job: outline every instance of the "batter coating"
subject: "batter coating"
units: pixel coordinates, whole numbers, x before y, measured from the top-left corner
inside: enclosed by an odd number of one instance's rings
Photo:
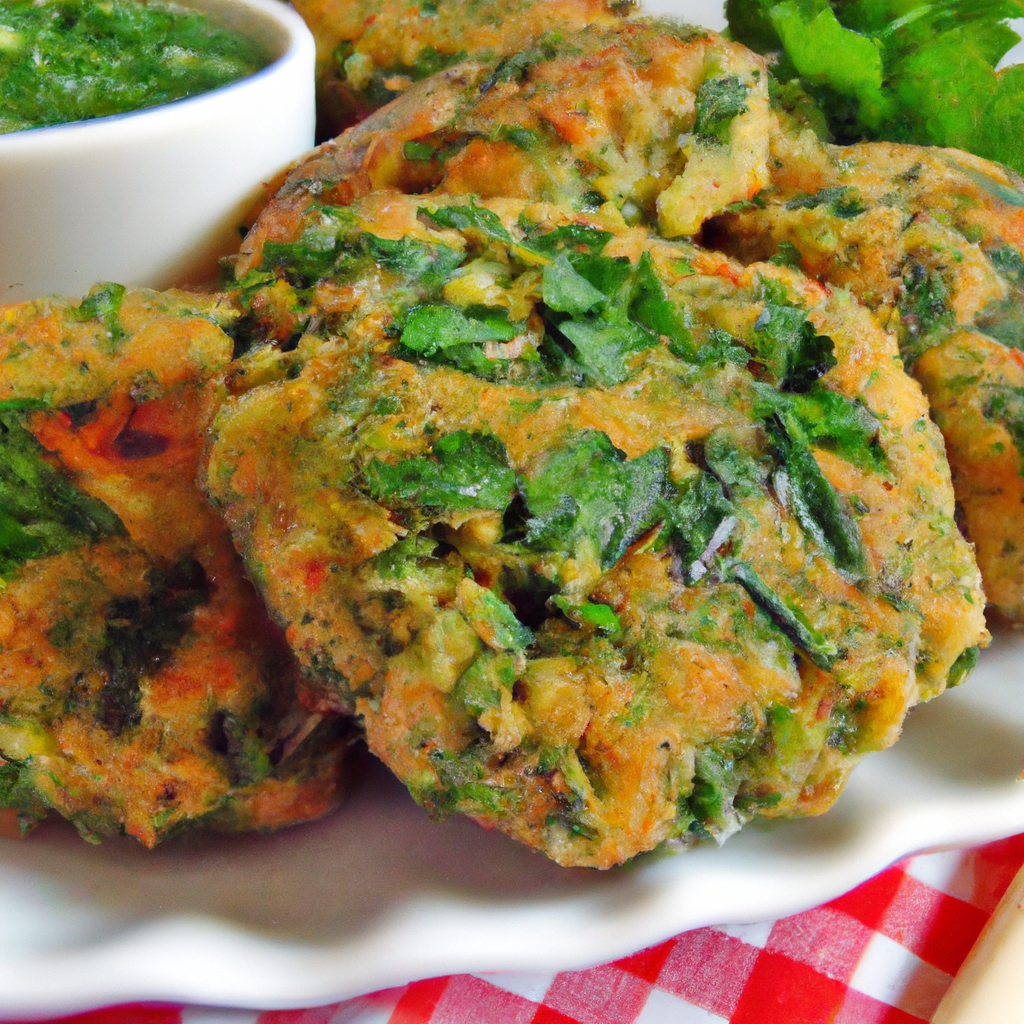
[[[318,817],[334,807],[340,798],[346,727],[311,716],[295,699],[296,662],[246,579],[225,528],[193,484],[204,436],[215,405],[206,384],[230,363],[234,343],[226,333],[238,314],[220,297],[129,291],[110,285],[98,287],[79,305],[51,299],[0,309],[0,734],[0,804],[16,812],[24,829],[52,810],[71,820],[87,838],[126,832],[147,845],[194,821],[227,829],[270,829]]]
[[[987,638],[973,553],[957,532],[941,442],[918,386],[904,374],[894,341],[845,292],[829,292],[792,270],[764,264],[745,269],[717,255],[627,226],[613,210],[578,215],[547,204],[379,194],[306,217],[334,231],[334,288],[346,298],[283,353],[268,347],[243,360],[215,422],[206,480],[252,576],[304,667],[312,707],[356,711],[372,749],[435,814],[461,811],[568,864],[608,867],[665,842],[727,836],[750,817],[819,813],[831,805],[856,760],[895,741],[908,707],[959,680]]]

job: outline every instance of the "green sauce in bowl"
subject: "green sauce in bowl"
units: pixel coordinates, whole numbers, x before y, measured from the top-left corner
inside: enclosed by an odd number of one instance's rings
[[[203,93],[254,74],[269,62],[259,46],[241,34],[219,28],[202,13],[159,0],[1,0],[0,5],[0,134],[135,111]]]

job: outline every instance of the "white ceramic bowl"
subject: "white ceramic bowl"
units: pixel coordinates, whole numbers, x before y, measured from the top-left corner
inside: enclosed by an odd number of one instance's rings
[[[215,271],[217,258],[237,249],[240,220],[264,184],[313,144],[315,43],[295,11],[278,0],[177,0],[184,5],[203,10],[219,24],[250,37],[266,50],[272,62],[254,76],[198,96],[135,112],[87,121],[0,135],[0,305],[53,293],[83,295],[95,281],[115,281],[131,286],[163,287],[201,280]]]

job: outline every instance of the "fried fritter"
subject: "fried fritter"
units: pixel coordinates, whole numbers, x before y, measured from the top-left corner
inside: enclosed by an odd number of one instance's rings
[[[311,715],[295,700],[296,662],[242,571],[226,530],[194,484],[203,438],[215,406],[205,384],[227,367],[235,344],[224,331],[238,315],[221,298],[140,292],[104,285],[78,305],[52,299],[0,309],[0,806],[16,810],[25,828],[52,810],[71,820],[86,837],[126,833],[149,845],[192,821],[229,829],[270,829],[320,816],[339,801],[345,742],[341,725]]]
[[[331,239],[334,306],[284,353],[267,346],[241,362],[213,428],[206,484],[261,592],[303,664],[314,708],[355,710],[373,749],[431,812],[463,812],[570,865],[612,866],[664,842],[726,836],[751,817],[819,813],[831,805],[856,760],[895,741],[908,707],[960,680],[986,639],[977,565],[956,527],[942,443],[919,387],[903,371],[895,343],[845,291],[830,292],[792,270],[763,264],[745,269],[721,256],[628,227],[612,206],[592,215],[509,199],[485,203],[381,193],[329,211],[308,208],[305,223]]]
[[[300,0],[294,5],[311,29],[318,45],[318,116],[322,137],[333,136],[387,103],[415,82],[464,59],[493,60],[525,51],[547,35],[572,33],[590,25],[609,27],[619,23],[631,5],[600,0],[515,0],[499,3],[494,0],[425,0],[413,4],[406,0]]]
[[[1006,169],[960,151],[881,143],[839,147],[821,144],[810,131],[799,132],[785,125],[772,133],[772,183],[746,210],[725,215],[706,227],[704,240],[747,262],[769,259],[788,261],[831,284],[848,288],[877,313],[885,326],[897,333],[906,365],[922,383],[946,439],[963,529],[976,543],[988,601],[1006,618],[1024,621],[1024,485],[1024,407],[1021,388],[1024,331],[1024,183]]]
[[[761,57],[708,31],[626,21],[614,30],[595,28],[546,39],[502,62],[465,61],[406,89],[396,100],[299,163],[243,242],[235,273],[262,317],[270,307],[277,330],[289,331],[302,304],[286,289],[274,291],[277,281],[314,283],[331,272],[329,248],[310,258],[317,229],[306,215],[316,207],[344,205],[374,190],[504,197],[554,202],[577,209],[595,209],[610,200],[631,220],[657,223],[665,236],[693,235],[708,217],[754,195],[768,183],[768,124],[767,71]],[[297,264],[289,247],[297,244],[305,255]]]

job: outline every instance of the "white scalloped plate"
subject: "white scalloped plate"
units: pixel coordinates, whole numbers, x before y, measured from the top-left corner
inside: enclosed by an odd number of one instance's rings
[[[699,925],[767,919],[798,911],[839,895],[907,853],[935,847],[972,844],[1024,831],[1024,786],[1016,780],[1024,764],[1024,637],[999,634],[968,684],[912,712],[899,745],[862,763],[834,809],[822,818],[749,826],[720,849],[702,849],[605,873],[561,868],[505,838],[460,819],[433,825],[386,770],[367,757],[348,803],[330,819],[272,836],[183,836],[150,854],[127,840],[87,846],[62,822],[47,823],[24,841],[0,841],[0,923],[6,942],[0,965],[0,1017],[50,1014],[132,1000],[162,1000],[256,1008],[308,1006],[433,975],[490,970],[567,969],[607,961]],[[689,20],[721,25],[719,16],[690,2]]]

